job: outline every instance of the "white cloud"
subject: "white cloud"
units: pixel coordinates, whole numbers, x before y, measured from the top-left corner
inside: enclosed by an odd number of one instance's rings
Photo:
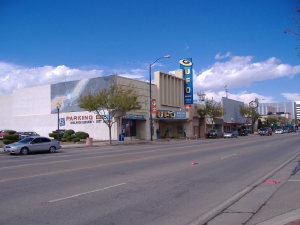
[[[282,93],[281,95],[285,97],[286,99],[291,101],[295,101],[299,99],[300,99],[300,93]]]
[[[265,61],[259,62],[252,62],[253,56],[233,56],[229,61],[221,63],[222,62],[217,62],[213,65],[206,69],[201,71],[198,75],[194,72],[194,90],[200,90],[205,93],[214,92],[218,92],[224,89],[224,85],[226,84],[230,85],[230,88],[239,88],[245,86],[250,87],[253,82],[268,80],[283,77],[292,77],[296,74],[300,74],[300,65],[296,66],[292,66],[288,64],[280,64],[280,60],[273,57]]]
[[[231,57],[231,52],[227,52],[227,54],[223,56],[219,55],[222,53],[218,53],[215,57],[215,59],[221,59],[229,57]]]
[[[248,93],[245,91],[237,94],[234,94],[228,93],[228,98],[231,99],[246,103],[247,104],[251,101],[257,98],[261,103],[267,102],[268,103],[273,102],[273,97],[267,96],[263,96],[256,93]],[[226,97],[226,95],[225,91],[220,91],[218,92],[208,92],[204,93],[207,95],[205,97],[209,99],[213,99],[212,98],[216,101],[221,101],[222,99],[222,97]],[[194,99],[198,99],[198,98],[197,94],[194,94]]]
[[[12,64],[0,62],[0,94],[5,94],[12,93],[13,90],[31,87],[44,85],[57,83],[66,81],[77,80],[88,78],[99,77],[103,75],[103,70],[90,70],[88,71],[84,70],[72,69],[63,65],[55,67],[49,66],[40,67],[34,68],[23,68],[19,66]]]

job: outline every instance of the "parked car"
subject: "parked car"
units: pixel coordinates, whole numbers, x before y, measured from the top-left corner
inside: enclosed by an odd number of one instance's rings
[[[235,131],[227,131],[229,132],[225,132],[224,137],[225,138],[231,138],[236,137],[237,138],[238,137],[238,133]]]
[[[286,133],[290,133],[290,129],[288,128],[283,128],[283,132]]]
[[[61,148],[61,147],[58,141],[51,140],[50,138],[37,136],[31,136],[33,137],[28,137],[19,141],[19,142],[14,143],[6,145],[3,147],[4,152],[12,154],[19,154],[26,155],[29,153],[41,151],[50,151],[48,152],[53,153],[57,150]]]
[[[19,139],[22,139],[21,136],[24,132],[17,132],[14,134],[18,134],[19,135]]]
[[[283,134],[284,133],[283,129],[276,129],[275,132],[275,134]]]
[[[296,130],[292,128],[291,130],[290,128],[290,132],[296,132]]]
[[[21,139],[23,139],[27,137],[34,136],[41,136],[35,132],[31,132],[33,131],[29,132],[23,132],[23,134],[21,134]]]
[[[238,135],[243,136],[247,136],[248,134],[249,133],[245,130],[240,130],[238,134]]]
[[[264,127],[260,129],[260,134],[259,132],[260,136],[263,136],[268,135],[266,136],[272,135],[272,129],[269,127]]]
[[[215,138],[219,137],[223,138],[223,132],[220,130],[212,130],[208,133],[207,134],[207,138]]]
[[[3,139],[3,135],[5,135],[9,133],[7,132],[11,130],[1,130],[0,133],[0,139]]]
[[[295,132],[300,132],[300,129],[295,129]]]

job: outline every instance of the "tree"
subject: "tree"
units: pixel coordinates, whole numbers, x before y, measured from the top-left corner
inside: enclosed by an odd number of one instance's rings
[[[289,122],[288,118],[284,117],[280,117],[279,120],[281,123],[281,127],[284,123],[285,127]]]
[[[116,118],[123,116],[129,111],[140,110],[142,106],[138,99],[138,94],[131,84],[126,87],[118,85],[111,83],[109,86],[98,92],[92,94],[90,93],[86,95],[80,95],[78,102],[79,107],[84,109],[90,112],[93,112],[99,116],[104,116],[108,111],[108,118],[102,120],[108,126],[109,130],[109,136],[110,144],[112,143],[111,136],[111,129],[113,124],[117,121]]]
[[[295,30],[291,28],[286,28],[285,33],[290,33],[292,36],[296,36],[297,37],[297,41],[299,41],[300,39],[300,23],[297,17],[293,14],[291,15],[291,19],[293,19],[296,23],[296,25],[297,29]],[[300,16],[300,10],[298,6],[295,6],[297,12]],[[300,45],[299,43],[298,47],[294,48],[300,50]],[[300,57],[300,53],[298,53],[298,57]]]
[[[299,123],[300,122],[296,119],[293,119],[291,122],[292,125],[296,127],[298,127]]]
[[[252,133],[254,132],[253,127],[255,121],[259,118],[260,114],[258,113],[257,112],[255,107],[251,107],[246,105],[240,105],[240,115],[243,116],[246,120],[250,120],[251,118],[252,129]]]
[[[211,121],[212,127],[213,129],[214,127],[214,119],[218,117],[222,117],[225,113],[226,115],[225,109],[223,109],[222,102],[216,102],[216,101],[212,99],[213,100],[206,99],[205,102],[205,107],[203,108],[196,108],[197,112],[198,113],[200,117],[206,117]]]
[[[269,124],[277,124],[278,120],[276,117],[269,117],[268,120]]]

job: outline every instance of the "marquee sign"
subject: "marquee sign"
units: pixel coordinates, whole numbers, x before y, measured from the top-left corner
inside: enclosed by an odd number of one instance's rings
[[[176,110],[157,110],[156,114],[156,118],[161,119],[186,119],[186,111]]]
[[[192,58],[188,58],[186,59],[182,59],[179,61],[180,65],[180,69],[182,69],[184,74],[184,104],[193,104],[193,80],[192,67],[193,63],[192,62]]]

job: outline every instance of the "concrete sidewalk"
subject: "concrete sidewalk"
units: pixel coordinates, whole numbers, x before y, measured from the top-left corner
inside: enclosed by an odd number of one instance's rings
[[[217,216],[208,222],[207,225],[300,225],[300,203],[299,199],[300,193],[300,171],[296,172],[295,168],[299,167],[300,157],[299,153],[297,156],[292,158],[281,165],[277,171],[270,172],[271,175],[267,175],[251,187],[248,188],[253,190],[246,192],[245,195],[229,206]]]

